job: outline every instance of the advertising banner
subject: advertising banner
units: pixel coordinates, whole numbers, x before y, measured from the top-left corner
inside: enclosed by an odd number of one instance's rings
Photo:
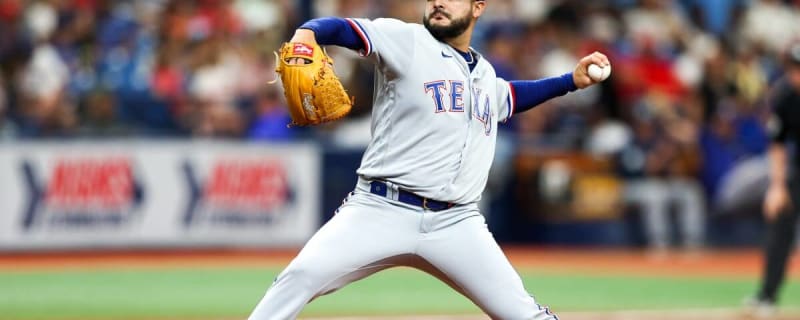
[[[98,143],[41,143],[0,145],[0,249],[132,247],[233,246],[259,247],[298,246],[303,244],[318,227],[321,155],[313,145],[273,145],[195,141],[179,143],[136,141],[115,141]]]

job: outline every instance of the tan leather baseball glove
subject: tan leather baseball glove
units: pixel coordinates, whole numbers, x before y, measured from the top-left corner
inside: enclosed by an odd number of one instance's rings
[[[288,126],[298,126],[315,125],[336,120],[348,114],[352,107],[352,102],[335,73],[333,67],[333,61],[322,49],[319,45],[310,45],[302,43],[285,43],[281,48],[276,67],[276,71],[280,76],[292,121]],[[303,59],[306,64],[289,64],[295,58]]]

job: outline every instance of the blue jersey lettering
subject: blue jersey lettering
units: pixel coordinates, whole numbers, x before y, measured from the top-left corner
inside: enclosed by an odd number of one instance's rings
[[[447,111],[444,106],[442,90],[447,90],[446,86],[446,82],[443,80],[436,81],[430,82],[424,84],[425,91],[428,93],[432,92],[432,97],[434,101],[435,105],[435,112],[438,113]]]
[[[451,107],[450,112],[464,112],[464,106],[463,97],[464,85],[462,81],[450,80],[451,88]]]

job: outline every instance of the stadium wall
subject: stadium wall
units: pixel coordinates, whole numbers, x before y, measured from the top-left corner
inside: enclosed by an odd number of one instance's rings
[[[199,141],[187,142],[112,141],[68,143],[47,142],[7,144],[0,146],[0,250],[178,247],[296,247],[305,242],[319,225],[320,200],[321,153],[316,146],[304,144],[273,145]]]

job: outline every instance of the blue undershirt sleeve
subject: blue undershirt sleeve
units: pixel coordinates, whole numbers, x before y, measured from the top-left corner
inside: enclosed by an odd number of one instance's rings
[[[334,17],[327,17],[309,20],[298,28],[311,30],[315,33],[316,41],[321,45],[334,45],[348,48],[356,51],[365,49],[365,45],[362,39],[356,32],[351,25],[346,19]]]
[[[550,99],[567,94],[578,89],[574,82],[572,73],[568,73],[561,76],[539,79],[540,80],[509,81],[514,90],[516,101],[515,113],[523,112],[533,108],[538,105]]]

